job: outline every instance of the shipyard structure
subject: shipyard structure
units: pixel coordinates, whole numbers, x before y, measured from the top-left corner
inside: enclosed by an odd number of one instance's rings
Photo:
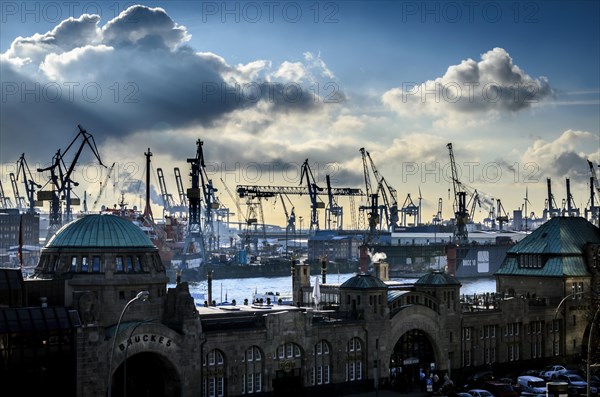
[[[66,396],[163,396],[326,395],[394,387],[400,379],[409,383],[418,380],[419,372],[447,374],[457,383],[484,367],[508,374],[553,363],[582,362],[591,346],[600,346],[597,323],[590,336],[592,319],[600,304],[600,230],[582,217],[554,217],[509,249],[497,276],[496,293],[468,297],[461,294],[461,282],[443,270],[430,271],[413,284],[401,284],[388,280],[387,262],[373,262],[374,274],[358,274],[340,285],[328,284],[326,263],[320,275],[310,274],[309,264],[290,263],[293,305],[284,305],[277,302],[233,302],[229,306],[196,305],[184,281],[167,289],[168,279],[157,249],[140,229],[127,220],[111,215],[86,215],[62,227],[44,247],[33,278],[24,280],[19,269],[0,270],[0,381],[4,388],[24,395],[51,394]]]

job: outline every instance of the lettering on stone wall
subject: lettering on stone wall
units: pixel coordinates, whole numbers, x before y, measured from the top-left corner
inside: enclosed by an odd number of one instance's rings
[[[168,348],[172,346],[173,342],[172,340],[160,335],[148,334],[140,334],[129,338],[124,342],[120,343],[118,347],[120,351],[124,351],[128,347],[134,344],[140,343],[140,342],[156,344],[163,345]]]

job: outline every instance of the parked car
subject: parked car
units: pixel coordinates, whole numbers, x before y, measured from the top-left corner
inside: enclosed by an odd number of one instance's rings
[[[547,391],[546,382],[544,379],[534,376],[523,375],[518,377],[517,381],[521,388],[522,394],[530,395],[545,394]]]
[[[472,389],[467,392],[470,396],[475,397],[494,397],[494,395],[490,392],[486,390],[480,389]]]
[[[483,389],[490,391],[495,397],[518,397],[518,394],[510,384],[502,382],[496,380],[484,381]]]
[[[490,380],[496,379],[491,371],[480,371],[468,377],[464,385],[463,384],[463,389],[470,390],[480,389],[484,389],[483,386],[484,382]]]
[[[543,370],[540,372],[539,377],[540,377],[547,380],[551,379],[555,379],[558,375],[564,374],[567,370],[567,368],[561,365],[553,365],[547,367]]]
[[[515,379],[507,377],[497,379],[501,382],[511,385],[515,391],[519,396],[522,393],[521,386]]]
[[[580,376],[576,374],[561,374],[556,377],[556,380],[568,383],[569,395],[576,396],[587,395],[587,382]],[[590,390],[591,394],[597,394],[598,390],[596,387],[590,386]]]

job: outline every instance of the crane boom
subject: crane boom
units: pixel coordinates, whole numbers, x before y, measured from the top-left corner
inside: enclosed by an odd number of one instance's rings
[[[19,175],[22,175],[23,182],[25,186],[26,190],[27,198],[29,203],[29,207],[28,212],[32,214],[36,212],[34,208],[36,204],[35,195],[35,188],[41,188],[41,185],[37,184],[34,180],[29,167],[25,159],[24,153],[23,153],[18,161],[17,170],[17,180],[19,179]]]
[[[180,169],[177,167],[174,168],[174,173],[176,181],[178,192],[180,204],[183,207],[187,206],[187,199],[181,176]]]
[[[363,168],[366,190],[367,200],[371,205],[367,207],[368,209],[368,217],[367,221],[368,225],[367,243],[369,243],[373,238],[375,234],[376,226],[379,222],[378,221],[378,193],[373,193],[372,191],[370,177],[367,163],[366,152],[364,148],[359,148],[362,158]]]
[[[38,172],[50,171],[51,175],[49,182],[52,186],[52,190],[49,195],[42,196],[51,201],[51,209],[50,222],[48,230],[48,238],[54,234],[62,224],[62,220],[60,200],[64,197],[65,203],[65,220],[68,222],[72,220],[72,216],[71,205],[77,202],[71,199],[71,194],[72,186],[79,186],[72,178],[72,174],[82,152],[84,147],[87,145],[101,165],[105,167],[100,158],[93,136],[79,125],[78,126],[79,132],[63,152],[59,149],[53,157],[52,164],[48,167],[40,169],[38,167]],[[65,156],[76,141],[81,138],[82,140],[68,168],[65,162]]]
[[[161,196],[163,201],[163,218],[165,218],[165,212],[171,213],[175,205],[173,201],[173,195],[168,192],[162,168],[157,168],[157,175],[159,183],[159,187],[161,192]]]
[[[21,209],[25,208],[26,206],[25,202],[24,197],[20,196],[20,194],[17,183],[15,174],[14,173],[10,173],[9,175],[14,195],[16,208]]]
[[[388,229],[392,230],[394,227],[398,226],[399,216],[397,197],[397,192],[379,172],[375,165],[370,153],[366,150],[366,155],[370,163],[372,171],[378,183],[377,191],[381,194],[385,207],[386,214],[388,217]],[[386,190],[389,192],[389,200]]]
[[[98,203],[107,185],[113,171],[114,167],[116,163],[114,162],[113,162],[109,169],[107,174],[103,182],[101,182],[100,188],[95,200],[94,201],[92,207],[92,213],[96,208]]]
[[[463,190],[462,185],[458,178],[458,173],[453,152],[452,143],[448,143],[447,146],[449,153],[454,194],[455,227],[454,236],[455,240],[460,243],[464,243],[468,241],[468,232],[466,226],[469,220],[469,212],[467,211],[466,196],[466,192]]]
[[[1,182],[0,180],[0,206],[3,208],[11,208],[12,206],[12,204],[10,198],[6,196]]]
[[[588,164],[591,175],[593,182],[593,184],[599,199],[600,199],[600,183],[598,179],[597,175],[592,162],[588,160]]]

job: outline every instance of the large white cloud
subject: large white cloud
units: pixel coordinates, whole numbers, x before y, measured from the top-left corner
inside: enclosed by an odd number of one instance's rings
[[[589,180],[590,175],[587,161],[590,160],[596,163],[600,157],[600,137],[596,134],[587,131],[569,130],[565,131],[554,140],[545,140],[541,138],[536,138],[530,147],[526,149],[522,156],[522,162],[533,164],[538,171],[535,175],[544,175],[549,177],[566,178],[571,178],[574,182],[585,183]]]
[[[382,102],[402,117],[417,117],[428,116],[434,119],[439,126],[463,127],[497,119],[503,112],[514,112],[529,108],[552,96],[553,92],[546,77],[533,78],[527,74],[514,63],[507,51],[502,48],[495,48],[483,54],[478,62],[472,59],[463,60],[460,64],[450,66],[443,76],[420,83],[407,81],[400,86],[389,90],[382,95]]]

